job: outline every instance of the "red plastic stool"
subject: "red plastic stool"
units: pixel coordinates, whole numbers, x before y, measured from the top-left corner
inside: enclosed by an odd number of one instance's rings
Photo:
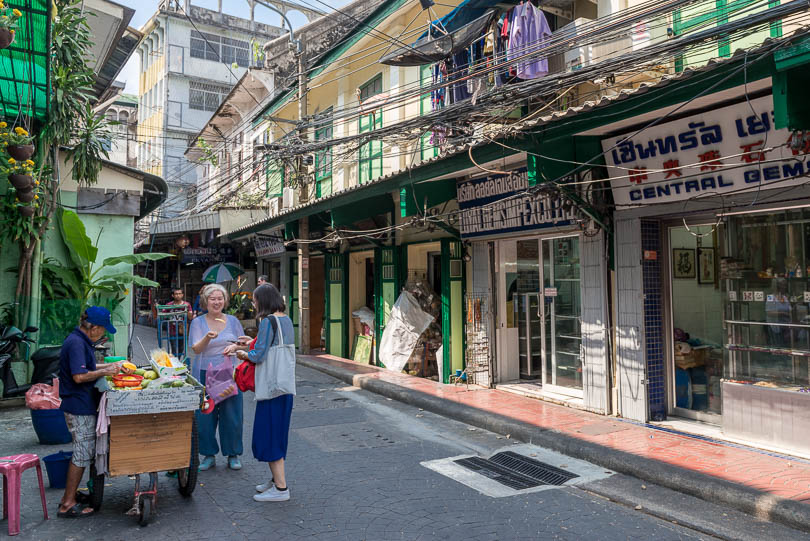
[[[8,531],[9,537],[20,534],[21,482],[21,474],[25,470],[36,466],[44,517],[47,521],[48,516],[41,467],[39,457],[33,453],[0,457],[0,472],[3,476],[3,519],[8,518]]]

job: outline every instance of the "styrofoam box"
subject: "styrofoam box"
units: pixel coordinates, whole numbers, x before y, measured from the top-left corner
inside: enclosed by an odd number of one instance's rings
[[[153,370],[157,373],[159,377],[176,376],[183,375],[188,372],[186,365],[172,358],[173,367],[166,367],[158,365],[153,359],[150,359],[150,364]]]
[[[190,375],[186,380],[193,385],[176,388],[158,388],[152,389],[148,388],[137,391],[107,390],[107,402],[106,409],[107,415],[112,416],[146,414],[182,411],[193,411],[199,409],[205,389]]]

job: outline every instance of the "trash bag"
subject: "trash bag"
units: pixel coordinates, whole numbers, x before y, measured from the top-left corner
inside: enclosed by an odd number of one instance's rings
[[[35,384],[26,392],[25,397],[26,405],[29,409],[38,410],[59,409],[61,404],[61,400],[59,396],[59,382],[58,378],[53,378],[53,385],[43,384]]]
[[[211,397],[215,404],[218,404],[226,399],[237,395],[239,391],[233,377],[233,364],[230,358],[225,356],[224,361],[215,366],[213,363],[209,363],[205,376],[205,385],[207,394]]]
[[[379,358],[388,369],[400,373],[409,359],[418,341],[419,337],[435,318],[421,309],[416,298],[405,290],[398,298],[391,311],[391,317],[385,328],[380,344]]]

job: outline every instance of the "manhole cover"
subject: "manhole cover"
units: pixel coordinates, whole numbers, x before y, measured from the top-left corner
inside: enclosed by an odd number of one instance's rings
[[[489,459],[478,457],[472,457],[459,459],[454,462],[468,469],[476,472],[513,489],[520,490],[546,485],[560,486],[566,482],[579,476],[570,472],[510,451],[506,451],[495,454]]]

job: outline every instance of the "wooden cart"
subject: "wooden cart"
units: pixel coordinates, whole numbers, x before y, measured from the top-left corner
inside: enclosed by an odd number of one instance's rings
[[[107,413],[110,417],[109,436],[108,476],[135,476],[135,487],[132,507],[127,513],[138,517],[139,524],[143,526],[147,524],[157,504],[157,474],[161,471],[178,471],[178,491],[185,497],[190,497],[196,486],[199,462],[197,425],[195,412],[204,402],[204,388],[190,376],[187,381],[192,384],[180,388],[146,389],[135,391],[107,391]],[[90,486],[91,505],[97,510],[101,507],[104,485],[104,475],[98,475],[93,464],[90,473]],[[141,484],[141,474],[148,474],[148,482],[144,488]]]

